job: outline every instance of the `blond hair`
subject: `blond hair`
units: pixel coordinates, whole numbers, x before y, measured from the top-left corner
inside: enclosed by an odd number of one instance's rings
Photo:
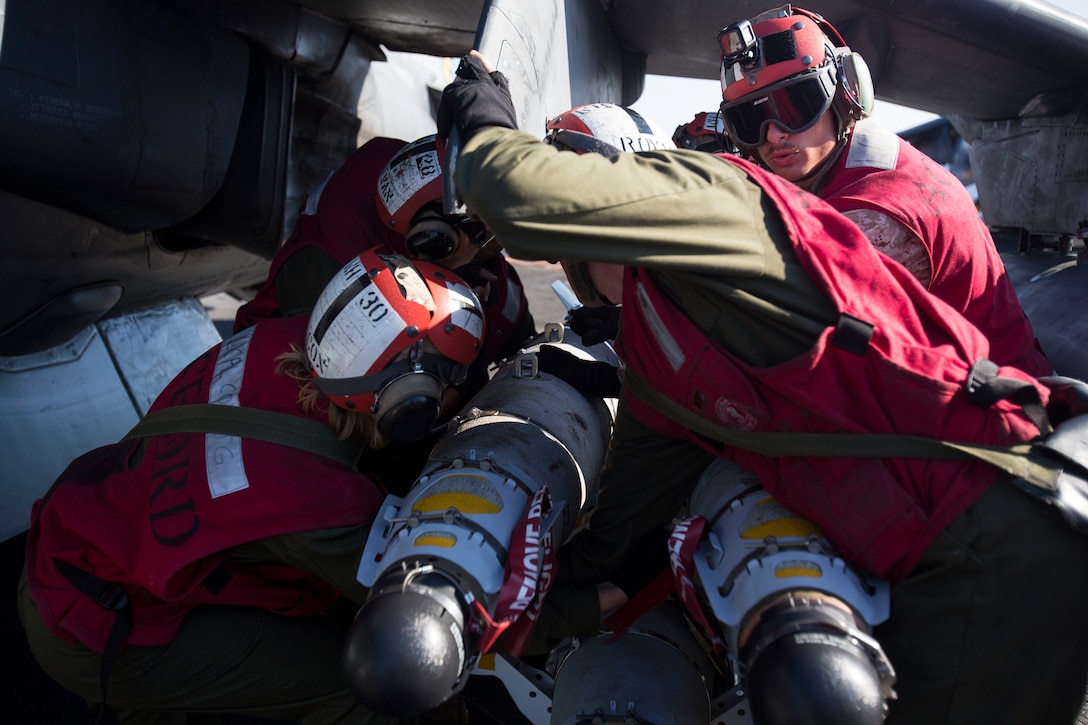
[[[330,405],[328,396],[318,389],[306,353],[296,344],[292,343],[290,351],[283,353],[276,358],[275,373],[285,375],[297,382],[300,386],[297,401],[307,415],[327,415],[329,424],[339,440],[359,439],[369,448],[375,449],[387,447],[389,439],[378,430],[376,419],[373,414],[367,411],[349,411],[334,405]]]

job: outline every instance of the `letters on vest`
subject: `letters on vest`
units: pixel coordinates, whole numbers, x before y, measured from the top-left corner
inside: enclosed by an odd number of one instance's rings
[[[44,499],[35,503],[27,549],[27,584],[48,628],[61,639],[102,651],[116,615],[70,584],[54,562],[67,561],[106,582],[118,584],[130,595],[133,622],[128,644],[153,645],[171,641],[188,610],[205,603],[259,607],[288,616],[307,616],[325,609],[339,594],[325,581],[283,564],[227,565],[223,551],[244,543],[273,535],[370,522],[384,493],[370,477],[321,455],[260,440],[241,439],[229,471],[243,470],[248,485],[223,494],[212,486],[221,462],[205,456],[209,447],[221,445],[225,436],[201,433],[173,433],[118,443],[92,451],[73,462]],[[305,317],[266,321],[202,355],[172,381],[152,407],[152,411],[175,405],[234,399],[242,406],[302,415],[297,403],[298,383],[274,372],[276,356],[304,340]]]

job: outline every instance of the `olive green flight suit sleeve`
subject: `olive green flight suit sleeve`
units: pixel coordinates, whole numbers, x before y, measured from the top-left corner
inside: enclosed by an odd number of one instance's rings
[[[772,365],[802,353],[838,315],[833,305],[801,268],[783,223],[772,201],[741,168],[705,152],[678,150],[618,154],[615,158],[561,151],[520,132],[493,127],[474,136],[458,158],[455,174],[458,188],[470,212],[482,217],[511,256],[528,259],[597,261],[646,268],[696,324],[714,340],[752,365]]]
[[[713,272],[727,268],[736,275],[759,276],[767,270],[766,248],[770,245],[759,205],[760,190],[736,167],[701,152],[624,153],[611,160],[595,154],[581,155],[559,151],[527,134],[498,128],[476,134],[459,156],[455,173],[458,188],[471,212],[481,216],[512,256],[525,259],[598,261],[666,269]],[[746,230],[742,235],[727,233],[730,228]]]

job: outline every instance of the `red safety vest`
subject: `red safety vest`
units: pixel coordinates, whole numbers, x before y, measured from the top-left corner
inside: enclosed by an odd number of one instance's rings
[[[792,184],[739,159],[727,159],[745,170],[767,193],[781,213],[799,262],[842,313],[874,325],[868,344],[840,346],[850,336],[827,327],[808,353],[765,369],[748,365],[714,343],[663,293],[646,270],[630,269],[625,283],[623,325],[617,345],[623,361],[636,375],[675,401],[716,424],[742,430],[904,434],[953,441],[1006,445],[1034,438],[1039,432],[1016,405],[1003,401],[985,410],[969,400],[963,388],[971,364],[989,354],[985,337],[945,303],[927,292],[906,269],[877,253],[859,229],[827,205]],[[756,474],[768,491],[790,509],[820,526],[846,559],[877,576],[897,580],[907,575],[938,533],[981,496],[997,475],[996,470],[978,462],[902,459],[769,458],[704,440],[628,393],[631,409],[641,421],[666,436],[690,439],[719,455],[736,461]],[[1001,368],[999,374],[1035,382],[1020,370]],[[1044,404],[1048,396],[1037,383]]]
[[[517,352],[512,346],[518,346],[527,341],[513,339],[514,334],[520,329],[519,321],[529,314],[528,302],[523,285],[517,272],[502,253],[501,254],[484,263],[486,268],[497,276],[498,280],[492,283],[492,289],[487,301],[483,302],[486,337],[484,341],[483,353],[489,361],[496,362],[503,357]],[[533,334],[535,330],[529,330],[529,335]]]
[[[381,246],[395,253],[408,256],[403,235],[394,232],[381,221],[376,208],[377,180],[384,166],[406,145],[405,141],[377,136],[352,153],[347,160],[306,198],[293,231],[272,260],[267,280],[252,299],[237,310],[233,328],[235,332],[248,328],[259,320],[280,316],[274,281],[287,258],[304,247],[317,246],[341,264],[346,264],[366,249]],[[487,337],[482,351],[490,363],[496,361],[505,353],[522,317],[528,313],[528,301],[518,274],[501,253],[482,265],[498,278],[491,286],[489,298],[483,305]]]
[[[289,616],[307,616],[322,611],[340,595],[329,583],[285,564],[227,564],[227,549],[268,536],[372,521],[385,494],[375,480],[320,455],[267,442],[213,434],[176,433],[120,442],[91,451],[72,462],[45,497],[34,504],[27,546],[27,580],[46,625],[57,637],[103,652],[117,613],[101,606],[63,577],[55,561],[65,561],[108,582],[118,583],[129,595],[133,621],[127,644],[156,646],[173,640],[187,612],[203,604],[250,606]],[[266,321],[216,346],[190,364],[160,395],[151,410],[191,403],[221,403],[304,416],[297,404],[298,383],[274,372],[276,356],[303,341],[306,318]]]
[[[818,195],[840,211],[870,209],[889,215],[916,235],[927,249],[931,268],[930,292],[956,309],[988,338],[993,362],[1019,368],[1034,376],[1053,375],[1053,368],[1038,343],[991,236],[962,184],[949,172],[896,135],[861,123],[856,128]]]
[[[381,222],[375,207],[378,177],[386,164],[407,142],[397,139],[376,136],[358,148],[305,199],[294,229],[272,260],[267,279],[254,298],[238,309],[233,330],[238,332],[251,326],[259,320],[279,316],[279,311],[274,282],[281,267],[290,255],[305,247],[318,246],[344,265],[366,249],[381,245],[388,246],[398,237]]]

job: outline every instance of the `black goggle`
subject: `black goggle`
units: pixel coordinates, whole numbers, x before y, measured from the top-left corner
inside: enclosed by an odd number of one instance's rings
[[[813,74],[797,79],[788,79],[778,87],[772,86],[767,93],[722,104],[721,111],[725,128],[736,143],[750,147],[758,147],[765,142],[767,126],[773,122],[789,133],[800,133],[812,127],[830,107],[835,94],[835,82],[830,65]]]
[[[473,245],[482,250],[489,249],[497,244],[495,235],[481,222],[462,215],[442,215],[441,219],[449,230],[434,228],[419,230],[408,235],[405,242],[407,249],[412,256],[423,261],[439,261],[448,257],[454,253],[458,246],[459,233],[465,234]]]

